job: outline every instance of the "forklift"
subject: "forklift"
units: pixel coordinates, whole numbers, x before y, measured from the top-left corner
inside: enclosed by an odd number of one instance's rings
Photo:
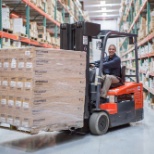
[[[84,124],[83,131],[86,127],[93,134],[98,135],[105,134],[108,130],[110,128],[130,123],[139,121],[143,119],[143,85],[139,81],[138,63],[137,42],[137,35],[135,34],[125,33],[116,31],[106,30],[101,30],[99,24],[88,22],[78,22],[71,24],[65,23],[60,25],[60,48],[62,49],[86,52],[86,90],[85,94],[84,115]],[[129,43],[134,45],[135,58],[136,68],[136,75],[125,75],[125,66],[122,66],[121,71],[121,79],[123,82],[123,84],[116,86],[108,91],[107,96],[108,100],[105,104],[100,102],[100,93],[101,87],[103,83],[101,78],[103,74],[103,65],[99,66],[99,71],[97,79],[97,83],[95,82],[96,74],[96,68],[90,68],[90,55],[89,50],[90,50],[89,46],[92,39],[101,39],[101,49],[100,64],[101,64],[106,56],[105,52],[107,40],[111,38],[119,38],[122,37],[129,38]],[[130,78],[135,77],[137,81],[131,82],[126,82],[125,79],[126,77]]]

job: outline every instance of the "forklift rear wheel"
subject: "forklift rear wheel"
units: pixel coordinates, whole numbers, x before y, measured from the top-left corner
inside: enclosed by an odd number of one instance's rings
[[[101,135],[106,133],[109,127],[109,118],[107,114],[108,113],[102,112],[96,112],[92,114],[90,118],[89,123],[90,132],[95,135]]]

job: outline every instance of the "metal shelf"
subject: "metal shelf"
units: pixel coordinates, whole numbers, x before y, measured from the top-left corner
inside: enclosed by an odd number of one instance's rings
[[[125,67],[130,70],[136,71],[136,69],[134,68]],[[146,74],[146,71],[140,70],[139,73]],[[153,73],[151,72],[148,74],[153,77],[154,77],[154,71]]]
[[[137,44],[140,46],[146,43],[152,39],[154,38],[154,32],[153,32],[150,34],[144,39]]]
[[[129,3],[129,8],[127,13],[126,18],[128,18],[129,13],[133,3],[133,0],[131,0],[130,5]]]
[[[145,0],[143,4],[140,9],[140,10],[136,16],[131,26],[130,25],[130,29],[127,31],[130,32],[131,31],[134,25],[139,18],[140,15],[144,8],[145,8],[148,1],[149,0]]]
[[[152,94],[154,95],[154,89],[150,88],[146,87],[148,86],[143,85],[144,88]]]
[[[130,4],[129,2],[129,7],[127,12],[126,19],[127,19],[132,5],[133,4],[133,0],[131,0]],[[120,25],[122,21],[122,16],[119,23],[119,25]]]
[[[148,1],[149,0],[145,0],[141,8],[140,9],[140,10],[136,16],[133,22],[130,27],[130,30],[129,28],[128,32],[129,34],[132,29],[134,25],[137,21],[138,20],[141,13],[146,6],[146,5]],[[124,39],[120,47],[120,49],[125,41],[125,39]]]
[[[131,60],[135,60],[135,58],[126,58],[128,59],[123,59],[121,60],[122,62]]]
[[[153,52],[139,56],[139,59],[147,58],[154,57],[154,50]]]
[[[60,23],[52,18],[51,18],[49,14],[45,13],[44,11],[39,8],[29,0],[21,0],[30,7],[41,15],[43,16],[50,21],[59,27],[60,27]]]
[[[17,41],[18,41],[32,45],[38,46],[41,47],[50,48],[54,48],[58,49],[59,48],[52,45],[45,43],[41,43],[37,41],[24,37],[13,34],[12,34],[6,32],[0,31],[0,38],[6,38],[11,39]]]
[[[152,39],[154,38],[154,32],[153,32],[150,34],[144,39],[138,43],[138,46],[140,46],[146,43]],[[134,50],[134,47],[128,50],[128,51],[123,54],[122,53],[122,57],[123,57],[129,53],[133,50]],[[145,56],[148,57],[148,55],[147,53]],[[152,56],[153,56],[153,55],[152,54]],[[146,56],[146,55],[147,55],[147,56]]]
[[[123,57],[129,53],[133,50],[134,50],[134,47],[128,50],[128,51],[121,55],[123,56],[120,57]]]
[[[17,41],[19,40],[19,36],[15,35],[16,34],[11,34],[6,32],[0,31],[0,38],[7,38]]]
[[[126,67],[126,69],[132,70],[135,71],[135,68]]]
[[[77,21],[78,21],[74,16],[72,12],[68,9],[66,5],[61,2],[61,0],[58,0],[59,3],[65,10],[67,12],[72,16],[73,16],[74,20]]]
[[[143,74],[146,74],[146,71],[140,70],[139,72]],[[154,77],[154,73],[150,72],[149,75],[153,77]]]

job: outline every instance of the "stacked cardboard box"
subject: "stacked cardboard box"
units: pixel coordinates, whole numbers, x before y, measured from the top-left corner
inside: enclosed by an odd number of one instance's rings
[[[15,49],[5,49],[1,50],[0,55],[0,101],[1,99],[0,108],[0,122],[8,123],[12,125],[25,127],[30,128],[38,128],[47,127],[53,130],[67,129],[71,127],[82,127],[83,125],[84,104],[85,92],[85,78],[86,54],[79,51],[75,52],[63,50],[59,50],[38,48],[19,48]]]
[[[11,40],[7,38],[3,38],[2,41],[3,48],[9,48],[11,45]]]
[[[44,10],[45,8],[46,0],[37,0],[36,3],[36,4],[40,9]]]
[[[30,0],[32,3],[37,4],[37,0]]]
[[[37,26],[38,34],[38,38],[45,40],[46,40],[46,27],[42,26]]]
[[[56,15],[56,20],[61,23],[63,23],[64,22],[62,17],[62,13],[61,12],[57,10],[57,15],[56,13],[57,17]]]
[[[54,18],[55,7],[55,3],[54,0],[47,0],[47,13],[52,17],[50,18]]]
[[[74,8],[75,10],[75,5],[73,1],[71,0],[70,1],[70,9],[74,16],[74,10],[75,12]]]
[[[38,38],[38,33],[37,26],[37,22],[30,22],[30,36],[36,38]]]
[[[138,33],[140,34],[138,38],[139,40],[143,39],[146,35],[146,18],[142,17],[141,18],[141,24],[140,22],[139,32]]]
[[[140,9],[140,4],[139,0],[137,0],[135,4],[135,11],[136,15],[137,15]]]
[[[51,37],[51,44],[53,45],[57,44],[56,43],[55,37]]]
[[[55,38],[55,44],[56,46],[60,46],[60,38]]]
[[[151,14],[151,18],[150,27],[150,31],[153,32],[154,30],[154,11],[152,11]]]

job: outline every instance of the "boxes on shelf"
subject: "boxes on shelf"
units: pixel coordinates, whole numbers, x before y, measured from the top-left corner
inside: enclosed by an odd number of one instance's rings
[[[32,3],[37,4],[37,0],[30,0]]]
[[[140,9],[140,2],[137,0],[135,6],[135,11],[137,15]]]
[[[82,9],[82,6],[79,0],[73,0],[78,9],[82,10],[80,9]]]
[[[150,31],[153,32],[154,30],[154,11],[152,11],[151,14],[151,18],[150,27]]]
[[[21,18],[14,18],[13,21],[13,33],[18,34],[26,34],[26,28],[23,24],[23,19]]]
[[[51,37],[51,44],[53,45],[57,44],[56,43],[55,37]]]
[[[3,48],[9,48],[11,45],[11,40],[7,38],[3,38],[2,41]]]
[[[85,20],[88,21],[90,21],[89,13],[87,11],[83,11],[83,15]]]
[[[61,0],[62,3],[66,5],[70,4],[69,3],[69,1],[67,0]]]
[[[83,127],[84,111],[85,85],[86,59],[86,53],[78,51],[76,52],[50,49],[38,48],[17,48],[15,49],[2,49],[0,56],[2,63],[0,78],[1,83],[0,88],[0,121],[13,125],[18,126],[29,128],[39,128],[48,127],[54,130],[67,129],[71,127]]]
[[[55,38],[55,44],[56,46],[60,46],[60,38]]]
[[[56,15],[56,20],[61,23],[63,23],[64,22],[62,17],[62,13],[61,12],[57,10],[57,15],[56,13],[57,17]]]
[[[74,8],[75,10],[75,5],[73,1],[71,0],[70,1],[70,10],[74,16],[74,10],[75,12]]]
[[[51,43],[51,36],[50,32],[47,31],[46,34],[46,39],[48,43]]]
[[[22,43],[17,41],[13,41],[12,46],[14,47],[21,48],[22,47]]]
[[[30,36],[36,38],[38,38],[38,31],[37,26],[37,22],[30,22]]]
[[[127,21],[127,16],[125,15],[124,14],[122,19],[124,22]]]
[[[53,9],[56,3],[56,1],[54,0],[46,0],[48,7],[51,7],[52,5]]]
[[[37,6],[38,7],[43,10],[45,9],[46,1],[47,0],[37,0],[36,4]]]
[[[5,29],[10,29],[10,10],[7,6],[6,8],[2,8],[2,27]]]
[[[46,40],[46,27],[42,26],[37,26],[38,34],[38,38],[41,39]]]

